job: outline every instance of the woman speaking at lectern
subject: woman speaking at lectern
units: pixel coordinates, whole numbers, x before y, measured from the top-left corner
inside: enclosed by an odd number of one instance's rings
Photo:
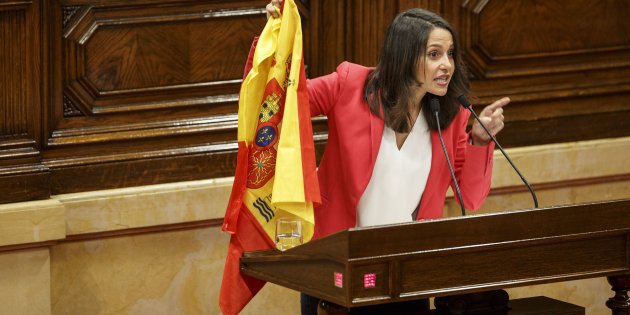
[[[308,80],[307,85],[312,116],[325,115],[328,119],[328,141],[318,169],[322,203],[315,211],[315,226],[314,239],[349,228],[398,223],[442,217],[447,189],[454,184],[438,133],[439,128],[461,192],[465,208],[478,209],[484,201],[490,189],[494,143],[476,121],[468,133],[466,129],[470,113],[463,108],[457,98],[468,93],[468,82],[456,37],[449,23],[434,13],[421,9],[412,9],[398,14],[387,30],[375,69],[343,61],[332,74]],[[503,106],[509,103],[509,98],[503,98],[484,108],[479,117],[495,136],[504,126]],[[316,314],[318,299],[302,294],[302,314]],[[402,307],[401,311],[426,307],[426,301],[413,301],[390,307]],[[275,19],[280,1],[274,0],[266,6],[267,14]],[[430,105],[433,98],[439,100],[438,121]]]

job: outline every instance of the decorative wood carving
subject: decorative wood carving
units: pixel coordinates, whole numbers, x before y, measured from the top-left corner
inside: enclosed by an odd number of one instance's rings
[[[81,111],[77,108],[77,106],[73,104],[73,103],[68,97],[64,95],[63,98],[63,108],[64,108],[63,112],[63,116],[66,117],[80,116],[83,115]]]
[[[79,6],[67,6],[62,8],[63,12],[62,11],[63,17],[63,22],[62,20],[63,27],[66,27],[70,21],[77,12],[81,7]]]

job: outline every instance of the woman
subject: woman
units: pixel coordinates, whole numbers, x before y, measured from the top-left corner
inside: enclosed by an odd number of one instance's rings
[[[453,183],[438,135],[438,125],[429,105],[430,98],[440,99],[439,124],[459,184],[466,209],[479,209],[489,192],[492,170],[493,143],[480,125],[475,122],[470,133],[465,131],[470,113],[459,104],[457,97],[468,94],[468,83],[455,35],[449,24],[436,14],[420,9],[412,9],[398,15],[388,28],[376,68],[369,68],[346,62],[342,63],[334,73],[308,81],[309,100],[312,115],[327,115],[329,127],[327,145],[318,169],[322,203],[315,211],[315,239],[350,227],[397,223],[442,217],[446,191]],[[486,107],[480,114],[480,118],[495,136],[504,126],[503,107],[509,103],[509,98],[503,98]],[[302,314],[316,314],[317,299],[302,295]],[[274,0],[266,7],[268,15],[278,17],[279,0]],[[414,301],[402,306],[416,310],[420,307],[426,307],[425,301]]]

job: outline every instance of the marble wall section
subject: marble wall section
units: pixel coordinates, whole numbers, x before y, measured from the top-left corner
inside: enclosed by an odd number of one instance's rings
[[[34,243],[61,239],[65,238],[65,208],[58,200],[44,200],[42,201],[35,201],[0,205],[0,247],[5,246]]]
[[[233,178],[221,178],[189,182],[175,183],[158,185],[59,195],[52,197],[65,206],[67,217],[66,227],[68,235],[74,235],[112,231],[151,226],[201,221],[204,220],[222,218],[231,190]]]
[[[46,315],[51,314],[51,294],[50,257],[48,248],[42,248],[38,249],[22,250],[6,252],[0,252],[0,302],[1,308],[0,313],[5,314],[34,315]]]
[[[51,248],[52,266],[52,314],[149,314],[153,315],[190,314],[219,314],[218,299],[224,260],[229,237],[216,228],[209,228],[178,231],[64,243]],[[242,314],[297,314],[299,295],[295,292],[269,284]]]

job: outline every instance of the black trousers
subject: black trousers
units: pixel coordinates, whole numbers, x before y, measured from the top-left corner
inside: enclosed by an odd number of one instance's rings
[[[422,311],[429,310],[429,299],[422,299],[420,300],[408,301],[377,305],[361,307],[351,309],[350,314],[355,315],[377,315],[385,314],[408,315],[416,315]],[[320,301],[320,299],[301,293],[301,315],[317,315],[317,307]]]

